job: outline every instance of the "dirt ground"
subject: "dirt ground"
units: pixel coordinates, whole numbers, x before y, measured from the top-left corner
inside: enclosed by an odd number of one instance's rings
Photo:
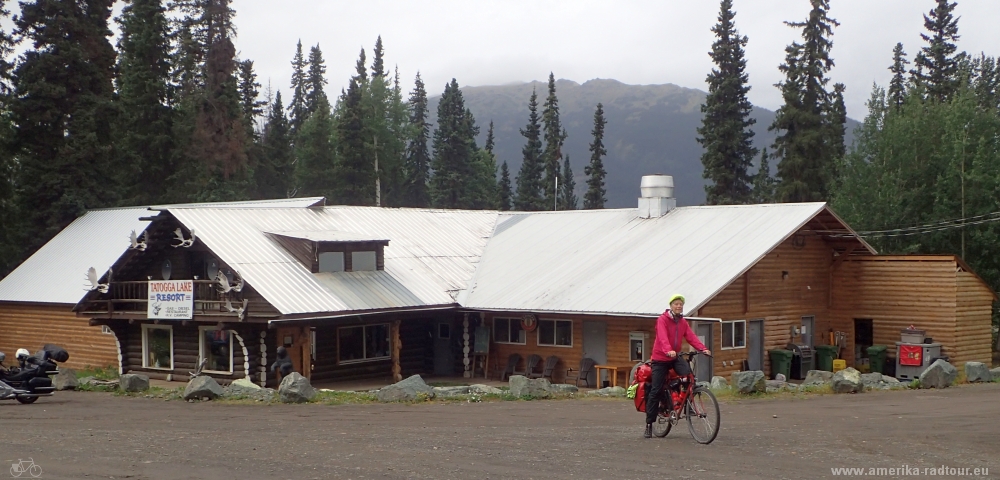
[[[9,477],[9,465],[30,458],[44,470],[40,478],[193,479],[540,478],[632,479],[637,478],[814,478],[831,476],[830,467],[989,467],[990,478],[1000,478],[1000,383],[924,391],[909,391],[732,401],[722,404],[722,428],[717,440],[707,447],[694,442],[684,425],[664,439],[641,439],[642,417],[627,400],[591,399],[448,404],[441,403],[334,406],[312,405],[232,405],[118,397],[106,393],[62,392],[31,405],[0,402],[0,479]]]

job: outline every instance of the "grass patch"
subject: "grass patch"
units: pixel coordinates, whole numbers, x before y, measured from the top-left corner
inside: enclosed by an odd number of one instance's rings
[[[127,392],[117,389],[113,390],[113,395],[124,397],[147,398],[151,398],[167,400],[181,400],[184,391],[184,387],[170,388],[166,388],[153,386],[145,391],[139,392]]]
[[[458,382],[442,381],[431,382],[427,383],[428,386],[435,387],[448,387],[465,386],[469,386],[469,383]]]
[[[118,369],[111,366],[103,367],[96,367],[88,366],[83,369],[76,371],[77,378],[93,377],[99,380],[114,380],[119,378]]]
[[[366,392],[331,391],[319,391],[315,397],[309,402],[327,405],[343,405],[366,404],[377,403],[377,398],[375,393]],[[277,400],[277,394],[274,399]]]

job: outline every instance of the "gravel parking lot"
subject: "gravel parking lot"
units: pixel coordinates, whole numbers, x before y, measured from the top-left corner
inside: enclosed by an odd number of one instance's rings
[[[31,458],[43,471],[41,478],[226,479],[427,478],[577,478],[597,479],[670,478],[811,478],[831,476],[831,467],[987,467],[992,478],[1000,477],[1000,384],[961,386],[944,390],[906,391],[731,401],[722,404],[722,429],[717,440],[707,447],[694,442],[684,426],[663,439],[642,439],[642,417],[627,400],[593,399],[503,402],[352,405],[245,405],[154,400],[91,392],[62,392],[31,405],[0,402],[0,461],[0,478],[7,478],[10,464]]]

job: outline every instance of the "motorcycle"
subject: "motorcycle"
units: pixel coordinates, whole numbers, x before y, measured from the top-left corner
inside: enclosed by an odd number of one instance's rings
[[[47,344],[32,357],[26,349],[19,349],[16,355],[18,366],[6,367],[3,363],[6,358],[4,353],[0,351],[0,400],[14,399],[23,404],[32,404],[41,396],[51,396],[55,390],[50,375],[58,374],[58,368],[56,362],[62,363],[68,360],[68,353],[62,348],[51,344]]]

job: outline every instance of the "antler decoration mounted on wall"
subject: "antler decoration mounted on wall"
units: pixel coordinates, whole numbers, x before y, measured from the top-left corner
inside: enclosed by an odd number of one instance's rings
[[[111,280],[112,271],[109,267],[108,274],[108,282],[100,285],[98,276],[95,267],[90,267],[86,275],[86,279],[90,282],[90,287],[86,290],[93,291],[98,291],[101,293],[107,293],[108,291]]]
[[[187,248],[192,246],[196,240],[196,235],[194,229],[190,229],[191,238],[185,239],[182,229],[178,227],[178,228],[174,230],[175,238],[179,243],[175,245],[172,245],[174,248],[181,247]]]
[[[248,300],[244,298],[242,301],[242,306],[239,308],[234,308],[231,303],[229,299],[226,300],[226,309],[231,313],[236,313],[241,321],[243,320],[248,302]]]
[[[147,241],[145,231],[142,235],[144,239],[140,242],[138,239],[139,235],[137,235],[136,231],[132,229],[130,236],[130,249],[142,251],[146,250],[147,246]]]
[[[244,281],[238,271],[234,273],[237,281],[231,285],[227,276],[220,270],[217,274],[215,280],[218,284],[219,292],[223,294],[231,292],[241,292],[244,285]]]

